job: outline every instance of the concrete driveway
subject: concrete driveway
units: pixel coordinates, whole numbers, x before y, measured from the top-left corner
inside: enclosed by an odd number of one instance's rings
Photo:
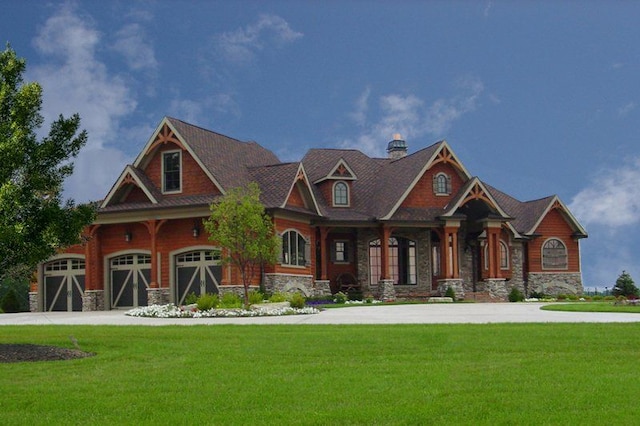
[[[168,325],[265,324],[425,324],[448,323],[538,323],[561,322],[568,323],[587,322],[596,323],[619,322],[640,322],[640,314],[620,313],[580,313],[547,311],[539,310],[543,303],[463,303],[459,304],[435,304],[359,306],[340,309],[329,309],[317,314],[274,317],[184,319],[139,318],[126,316],[124,311],[120,310],[93,312],[63,312],[0,314],[0,325],[44,325],[49,324],[84,325]]]

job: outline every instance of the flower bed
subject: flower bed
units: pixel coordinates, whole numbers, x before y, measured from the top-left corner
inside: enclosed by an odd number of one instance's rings
[[[201,318],[224,317],[247,317],[268,316],[299,315],[316,314],[320,312],[318,309],[311,307],[297,308],[285,307],[268,310],[264,309],[258,310],[232,309],[211,309],[202,311],[192,308],[179,307],[173,304],[155,305],[135,308],[126,312],[125,315],[139,317],[172,318]]]

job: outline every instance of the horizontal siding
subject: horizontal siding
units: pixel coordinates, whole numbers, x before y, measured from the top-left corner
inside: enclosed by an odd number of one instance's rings
[[[579,242],[572,237],[573,230],[561,213],[559,209],[552,209],[545,217],[534,232],[541,235],[529,243],[529,266],[531,272],[580,272]],[[550,238],[557,238],[561,240],[567,248],[568,256],[568,268],[559,270],[542,269],[542,245]]]

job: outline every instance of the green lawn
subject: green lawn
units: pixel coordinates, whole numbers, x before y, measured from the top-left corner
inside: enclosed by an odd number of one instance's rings
[[[632,313],[640,313],[640,305],[617,305],[612,302],[581,302],[577,303],[569,303],[549,304],[541,307],[542,310],[577,312],[609,312]]]
[[[640,348],[640,324],[493,324],[485,325],[301,326],[177,326],[155,327],[92,326],[0,326],[0,343],[36,343],[70,347],[69,334],[74,336],[83,350],[95,352],[98,356],[70,361],[0,364],[0,421],[3,425],[24,424],[368,424],[608,424],[635,424],[640,416],[640,381],[634,367]]]

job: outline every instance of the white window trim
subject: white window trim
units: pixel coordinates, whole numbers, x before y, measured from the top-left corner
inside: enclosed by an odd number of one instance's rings
[[[282,258],[279,265],[289,268],[308,269],[310,264],[311,260],[306,258],[307,252],[307,247],[305,247],[305,265],[300,265],[288,263],[285,263],[284,253],[282,253]],[[298,230],[294,228],[289,228],[285,230],[280,234],[281,243],[284,235],[290,232],[294,232],[298,235],[301,236],[305,243],[310,249],[310,238],[307,237],[302,233]],[[289,246],[289,250],[291,249]]]
[[[501,270],[510,270],[510,261],[511,263],[509,245],[505,242],[502,240],[499,241],[500,259],[500,264],[499,266]],[[503,267],[501,263],[502,259],[501,253],[501,249],[502,245],[504,247],[506,255],[506,266]]]
[[[340,180],[333,183],[332,190],[332,206],[335,207],[350,207],[350,188],[348,184],[344,181]],[[336,185],[340,184],[340,183],[345,185],[346,189],[346,196],[347,200],[346,204],[337,204],[336,201],[336,192],[335,194]]]
[[[436,184],[434,189],[434,193],[437,197],[441,197],[450,196],[452,191],[451,186],[450,178],[449,175],[443,172],[440,172],[435,175],[434,179],[436,180]],[[438,192],[437,189],[437,184],[438,178],[442,175],[445,179],[445,192]]]
[[[183,185],[183,180],[182,154],[182,150],[169,150],[165,151],[162,151],[162,155],[161,159],[162,163],[161,178],[162,194],[177,194],[182,193]],[[168,154],[176,153],[176,151],[179,155],[179,170],[180,178],[179,176],[180,184],[180,190],[175,190],[167,191],[165,187],[165,155]]]
[[[540,252],[541,268],[543,270],[548,270],[552,271],[557,270],[569,270],[569,252],[567,244],[559,237],[550,237],[545,240],[542,244],[540,248]],[[560,242],[564,246],[565,250],[565,255],[566,263],[564,267],[545,267],[544,256],[544,246],[551,240],[556,240]]]

